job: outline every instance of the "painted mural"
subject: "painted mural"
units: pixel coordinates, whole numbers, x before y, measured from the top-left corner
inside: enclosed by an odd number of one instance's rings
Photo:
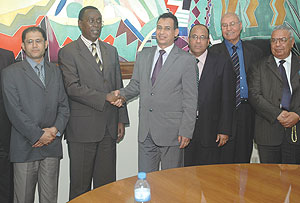
[[[65,45],[78,38],[80,33],[77,23],[79,10],[83,7],[88,5],[92,5],[98,8],[102,14],[104,24],[100,39],[117,47],[120,57],[120,61],[134,61],[136,56],[136,52],[145,47],[156,45],[155,34],[155,27],[158,16],[163,13],[169,11],[176,15],[179,21],[180,35],[176,43],[180,48],[187,49],[187,39],[188,31],[193,24],[201,23],[209,26],[212,44],[220,42],[222,38],[220,20],[221,16],[226,12],[235,12],[240,16],[243,26],[242,35],[242,39],[269,39],[272,29],[277,25],[285,23],[293,29],[296,42],[295,52],[299,55],[300,39],[300,5],[299,0],[25,0],[0,0],[0,47],[13,51],[17,59],[22,58],[21,41],[21,35],[23,30],[32,25],[40,26],[46,30],[49,42],[48,57],[51,61],[56,62],[58,50]]]

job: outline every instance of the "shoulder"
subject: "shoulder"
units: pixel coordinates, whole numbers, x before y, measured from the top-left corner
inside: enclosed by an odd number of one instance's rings
[[[114,50],[115,52],[116,48],[115,47],[106,42],[100,41],[99,40],[99,44],[102,45],[109,50]]]
[[[0,54],[4,56],[13,56],[14,55],[13,52],[5,49],[0,48]]]
[[[12,74],[16,74],[16,73],[21,71],[23,66],[24,66],[24,63],[26,63],[24,60],[23,61],[17,62],[10,65],[2,70],[2,74],[4,75],[8,74],[6,75]]]
[[[212,52],[220,52],[225,50],[225,46],[222,41],[221,43],[215,44],[209,47],[209,50]]]

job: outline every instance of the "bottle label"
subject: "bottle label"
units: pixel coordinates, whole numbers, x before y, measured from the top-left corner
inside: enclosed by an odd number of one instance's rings
[[[150,201],[151,197],[150,190],[149,188],[138,188],[136,189],[135,190],[135,200],[138,202],[145,202]]]

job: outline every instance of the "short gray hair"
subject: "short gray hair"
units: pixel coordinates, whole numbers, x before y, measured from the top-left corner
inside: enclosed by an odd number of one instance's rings
[[[288,26],[284,24],[280,25],[279,25],[274,28],[272,32],[272,33],[277,30],[285,30],[289,32],[290,38],[291,40],[294,39],[293,30]]]
[[[227,16],[235,16],[238,20],[240,23],[241,21],[239,17],[236,13],[230,12],[227,13],[225,13],[221,18],[221,23],[223,19],[223,18]]]

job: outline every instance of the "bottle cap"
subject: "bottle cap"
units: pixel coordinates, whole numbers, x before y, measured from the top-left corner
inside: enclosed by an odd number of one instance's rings
[[[138,175],[138,179],[143,179],[141,180],[146,179],[146,173],[144,172],[139,172]]]

